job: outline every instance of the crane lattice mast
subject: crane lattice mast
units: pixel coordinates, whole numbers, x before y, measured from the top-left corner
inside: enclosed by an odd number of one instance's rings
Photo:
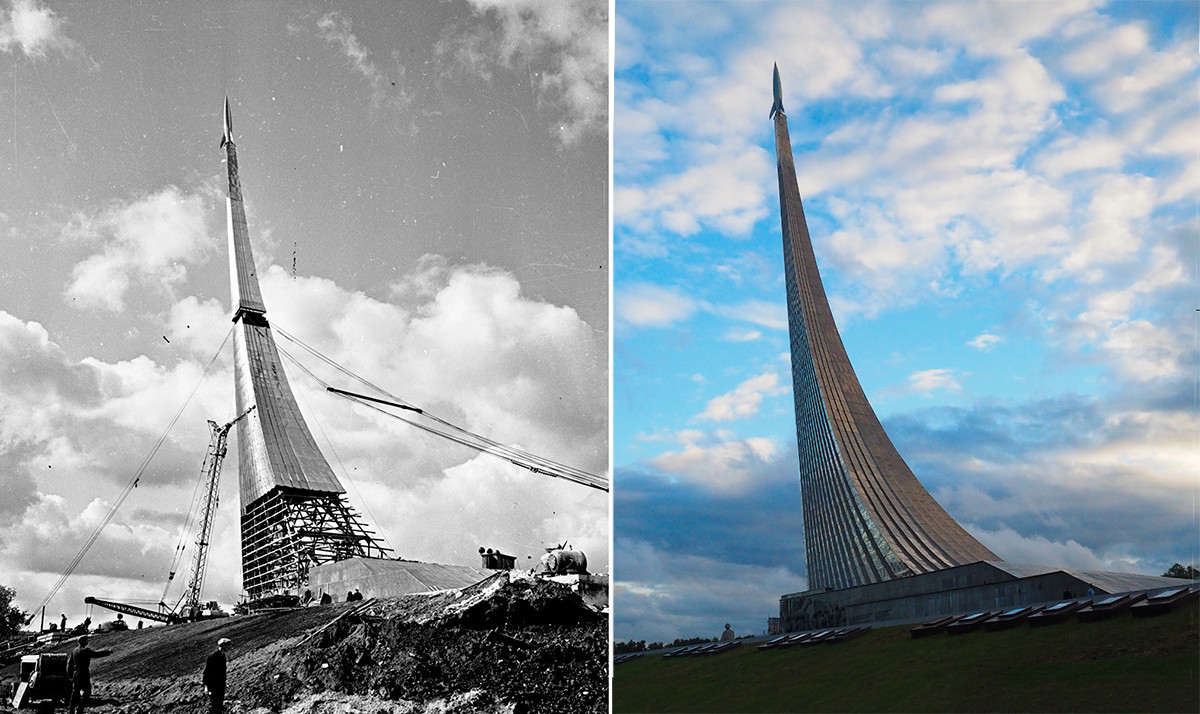
[[[219,500],[218,486],[223,461],[226,455],[228,433],[235,424],[250,413],[256,407],[252,405],[236,418],[222,426],[211,420],[208,423],[212,432],[209,448],[202,468],[206,478],[206,489],[203,505],[201,523],[196,542],[197,548],[193,563],[192,576],[187,587],[182,612],[187,613],[195,612],[201,605],[201,593],[205,576],[209,542],[213,520]]]

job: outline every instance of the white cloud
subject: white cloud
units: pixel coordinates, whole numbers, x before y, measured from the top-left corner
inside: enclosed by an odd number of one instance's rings
[[[920,371],[909,376],[909,386],[914,392],[927,393],[941,389],[958,392],[963,389],[955,374],[956,370],[940,368]]]
[[[697,415],[698,419],[717,421],[729,421],[752,416],[758,413],[764,396],[775,396],[786,392],[787,390],[779,386],[778,373],[768,372],[745,380],[732,391],[711,399],[702,414]]]
[[[18,47],[26,56],[35,59],[44,59],[52,52],[69,55],[79,47],[76,42],[65,36],[62,31],[64,20],[52,10],[42,6],[35,0],[12,0],[11,12],[5,13],[0,9],[0,51],[11,52]]]
[[[0,450],[9,465],[0,480],[6,495],[0,508],[10,526],[0,527],[0,567],[21,585],[23,607],[46,592],[96,522],[94,499],[118,492],[197,383],[200,389],[114,522],[90,553],[87,569],[108,575],[75,577],[56,602],[67,602],[84,588],[158,598],[182,515],[209,439],[205,420],[233,417],[232,376],[226,356],[203,383],[199,377],[229,320],[218,302],[187,297],[175,304],[163,318],[181,361],[166,365],[145,356],[113,362],[67,356],[40,326],[0,313],[0,369],[14,376],[0,383]],[[607,380],[602,339],[573,310],[526,298],[512,274],[482,266],[456,266],[429,256],[399,282],[389,303],[317,278],[295,278],[277,265],[259,273],[270,320],[336,362],[440,417],[488,437],[595,474],[608,474]],[[567,540],[586,551],[595,571],[608,569],[608,498],[604,492],[535,474],[500,459],[469,450],[331,396],[285,359],[291,385],[319,444],[348,489],[350,502],[384,533],[402,556],[474,566],[480,544],[536,558],[542,545]],[[237,458],[226,459],[213,562],[237,562]],[[317,362],[276,330],[276,343],[329,382],[358,391],[364,388]],[[210,574],[211,596],[229,604],[236,600],[241,577],[235,566]],[[148,260],[136,241],[126,247],[126,258]],[[46,522],[41,530],[23,528],[30,518]]]
[[[1143,55],[1138,64],[1129,73],[1113,77],[1098,88],[1098,98],[1113,112],[1124,113],[1144,106],[1147,97],[1171,86],[1186,75],[1193,74],[1200,62],[1196,55],[1194,43],[1186,41],[1164,51]]]
[[[937,3],[924,6],[921,19],[917,26],[922,34],[926,32],[948,40],[974,54],[1003,56],[1019,53],[1030,40],[1046,35],[1091,7],[1093,3],[1089,0],[1047,3],[1034,1],[995,3]]]
[[[950,59],[947,54],[936,50],[922,47],[910,47],[899,45],[888,47],[886,54],[890,70],[903,74],[919,76],[930,75],[943,68]]]
[[[967,345],[982,351],[989,351],[997,344],[1004,342],[1004,338],[999,336],[984,332],[967,342]]]
[[[1115,137],[1102,135],[1089,137],[1064,137],[1053,144],[1038,160],[1039,168],[1052,178],[1057,178],[1069,173],[1093,169],[1107,169],[1119,167],[1127,144]]]
[[[535,86],[540,106],[557,113],[556,132],[562,144],[569,146],[588,136],[602,135],[608,128],[609,29],[607,3],[591,0],[576,0],[572,2],[549,2],[545,0],[516,0],[509,2],[490,0],[471,0],[476,12],[494,17],[498,28],[496,37],[486,31],[474,36],[458,34],[443,38],[441,52],[459,57],[466,65],[478,70],[478,60],[484,58],[504,66],[540,69]]]
[[[172,185],[126,205],[112,205],[93,214],[78,213],[63,232],[68,239],[91,244],[100,244],[101,250],[78,263],[74,268],[64,296],[77,307],[102,309],[112,312],[122,311],[130,289],[135,285],[171,291],[186,280],[188,264],[201,260],[215,242],[207,232],[206,219],[210,208],[201,194],[187,194]]]
[[[1114,326],[1100,345],[1112,358],[1112,364],[1120,373],[1129,378],[1140,381],[1181,374],[1184,368],[1183,360],[1186,353],[1184,344],[1172,331],[1143,320],[1134,320]]]
[[[642,284],[623,289],[615,298],[614,312],[617,319],[627,324],[639,327],[667,327],[691,317],[697,309],[697,303],[689,297],[674,291],[648,284]]]
[[[1141,248],[1142,238],[1134,229],[1134,222],[1149,215],[1155,205],[1156,194],[1153,180],[1147,177],[1118,175],[1106,178],[1094,192],[1088,209],[1089,219],[1082,229],[1082,238],[1075,241],[1070,252],[1061,263],[1062,270],[1079,274],[1085,280],[1094,281],[1100,277],[1097,266],[1107,263],[1128,261]],[[1051,277],[1058,271],[1051,271]]]
[[[786,330],[788,326],[788,320],[785,306],[783,302],[771,302],[759,300],[750,300],[739,303],[726,305],[705,306],[714,313],[728,318],[752,323],[771,330]]]
[[[352,31],[352,22],[338,11],[332,11],[320,17],[317,22],[321,37],[338,48],[350,64],[351,68],[367,82],[371,89],[373,107],[388,105],[398,110],[406,109],[413,100],[405,90],[403,80],[405,68],[397,63],[394,78],[401,80],[399,86],[374,62],[369,51]]]
[[[1053,541],[1043,536],[1024,536],[1009,528],[994,530],[971,527],[970,532],[1005,561],[1018,564],[1045,565],[1050,564],[1061,567],[1096,570],[1120,570],[1120,563],[1108,563],[1090,549],[1071,539],[1064,542]]]
[[[734,329],[726,332],[724,336],[725,340],[733,342],[751,342],[760,339],[762,335],[761,331],[753,330]]]
[[[698,153],[709,158],[677,174],[666,176],[652,186],[639,187],[626,184],[618,191],[614,191],[614,221],[644,230],[660,227],[679,235],[692,235],[707,226],[732,235],[746,235],[757,222],[766,216],[765,195],[767,177],[773,176],[769,159],[760,147],[731,147],[708,145],[699,149]]]
[[[1149,38],[1144,27],[1135,23],[1128,23],[1096,33],[1090,39],[1063,58],[1063,65],[1069,71],[1078,75],[1095,76],[1108,73],[1115,64],[1137,56],[1145,51],[1149,44]]]
[[[677,433],[676,437],[685,447],[680,451],[663,453],[651,460],[651,464],[659,470],[716,491],[737,492],[753,487],[755,479],[761,476],[762,466],[778,453],[779,447],[772,439],[760,437],[737,439],[727,432],[720,432],[710,435],[692,430]]]

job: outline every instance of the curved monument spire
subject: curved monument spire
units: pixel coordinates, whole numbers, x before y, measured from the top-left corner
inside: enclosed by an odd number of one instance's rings
[[[279,356],[260,291],[246,221],[228,98],[226,97],[221,147],[225,149],[228,179],[227,216],[234,329],[234,364],[237,414],[254,405],[258,408],[237,424],[241,506],[243,586],[252,598],[303,588],[310,566],[357,556],[382,556],[388,549],[379,545],[343,497],[344,489],[317,446],[295,400]]]
[[[795,408],[809,589],[843,588],[929,572],[978,561],[1001,560],[954,521],[918,481],[884,431],[857,378],[841,340],[821,280],[800,198],[777,65],[774,74],[774,104],[770,113],[774,120]]]

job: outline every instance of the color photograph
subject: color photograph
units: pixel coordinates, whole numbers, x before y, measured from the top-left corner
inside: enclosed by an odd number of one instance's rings
[[[940,618],[963,618],[952,633],[1058,621],[1076,610],[1130,606],[1137,615],[1193,597],[1197,559],[1196,265],[1198,17],[1195,3],[688,3],[617,2],[614,20],[614,705],[615,711],[768,711],[1189,710],[1196,707],[1194,602],[1170,624],[1139,630],[1126,613],[1120,634],[1080,625],[1047,639],[910,646],[909,629]],[[1179,690],[1172,696],[1133,672],[1150,667]],[[1155,654],[1122,655],[1116,641],[1135,641]]]

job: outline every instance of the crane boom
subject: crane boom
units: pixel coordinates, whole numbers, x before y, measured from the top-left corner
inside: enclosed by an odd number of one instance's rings
[[[146,609],[123,603],[108,601],[89,596],[85,598],[85,604],[96,605],[118,612],[150,620],[166,623],[178,622],[179,618],[173,613]]]
[[[197,548],[193,562],[192,575],[187,587],[182,611],[185,615],[196,613],[202,604],[200,599],[206,572],[209,541],[215,512],[219,501],[219,480],[222,464],[226,454],[228,433],[235,424],[250,413],[256,407],[252,405],[233,420],[221,426],[211,420],[207,421],[212,432],[209,448],[202,468],[206,479],[206,488],[202,511],[201,523],[196,540]]]

